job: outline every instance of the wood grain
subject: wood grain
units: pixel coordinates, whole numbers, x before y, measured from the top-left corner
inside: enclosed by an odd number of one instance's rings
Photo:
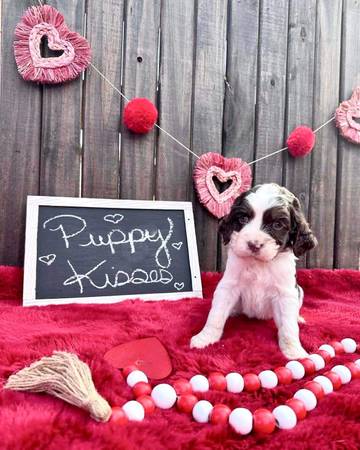
[[[124,79],[123,86],[125,95],[130,99],[134,97],[145,97],[156,103],[157,99],[157,77],[158,43],[160,19],[160,0],[140,2],[135,0],[128,0],[126,10],[124,68]],[[145,135],[133,135],[123,125],[122,130],[121,153],[121,173],[120,186],[121,198],[138,199],[152,199],[154,191],[154,161],[156,133],[155,129]]]
[[[188,0],[180,2],[176,0],[169,0],[163,3],[161,14],[161,45],[160,78],[159,121],[160,125],[189,148],[191,142],[192,85],[194,47],[194,0]],[[190,154],[167,136],[160,131],[158,136],[156,175],[156,199],[167,200],[185,200],[189,199],[192,184],[189,175]]]
[[[196,52],[194,83],[193,133],[193,149],[198,155],[209,152],[221,152],[222,146],[222,134],[223,114],[226,36],[227,2],[199,0],[197,4],[197,19]],[[193,194],[195,219],[199,252],[202,270],[215,270],[217,266],[218,242],[217,219],[208,213]]]
[[[360,192],[360,180],[359,176],[360,158],[359,146],[339,137],[339,162],[337,182],[338,192],[336,207],[336,217],[337,215],[335,242],[335,267],[345,267],[359,269],[360,243],[360,230],[359,226],[360,208],[359,196]],[[358,35],[360,20],[360,2],[356,0],[346,0],[344,4],[344,13],[342,47],[340,96],[342,100],[349,99],[354,88],[360,85],[360,68],[359,64],[360,46],[360,40],[354,37]]]
[[[80,195],[80,171],[81,159],[80,136],[82,109],[82,81],[79,77],[77,80],[62,84],[52,86],[44,84],[43,91],[42,122],[40,191],[41,195],[76,196]],[[52,5],[64,15],[67,26],[74,31],[83,34],[84,26],[85,0],[74,0],[70,2],[65,0],[52,0],[47,3]]]
[[[299,125],[305,125],[312,128],[313,112],[313,90],[314,68],[316,9],[316,0],[305,0],[301,2],[294,0],[290,2],[287,71],[287,102],[286,137]],[[288,152],[284,152],[283,184],[298,197],[306,215],[308,214],[311,178],[311,156],[300,158],[293,158]],[[298,262],[298,267],[306,267],[306,254]]]
[[[284,146],[285,95],[286,91],[286,69],[287,47],[288,15],[288,1],[282,0],[275,2],[271,0],[265,0],[261,3],[259,41],[258,84],[256,127],[256,158],[262,157]],[[255,169],[255,184],[274,182],[282,184],[282,167],[283,153],[257,163]]]
[[[316,267],[333,268],[335,216],[337,149],[338,134],[335,126],[330,125],[323,128],[317,135],[316,149],[312,154],[312,163],[310,201],[310,218],[313,230],[319,241],[319,246],[309,254],[309,266]],[[338,104],[339,98],[340,62],[342,2],[338,0],[331,2],[332,8],[326,0],[319,0],[317,6],[317,20],[315,66],[314,107],[314,124],[315,128],[333,115]]]
[[[84,197],[119,198],[119,144],[119,140],[121,109],[121,97],[90,67],[86,75],[84,106],[84,138],[83,161],[83,193]],[[105,0],[101,2],[90,0],[87,7],[87,36],[92,49],[92,62],[120,91],[121,85],[123,17],[124,1],[114,0]]]
[[[14,28],[29,5],[29,1],[21,0],[2,0],[0,7],[0,78],[1,84],[0,107],[0,147],[1,151],[0,174],[1,185],[0,194],[0,264],[23,265],[26,195],[31,194],[37,194],[39,187],[39,166],[41,115],[41,88],[36,84],[24,81],[18,73],[13,52]]]

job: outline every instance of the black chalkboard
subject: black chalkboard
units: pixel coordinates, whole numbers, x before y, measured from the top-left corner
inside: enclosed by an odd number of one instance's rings
[[[183,209],[156,209],[156,202],[151,202],[155,209],[127,208],[122,207],[110,208],[78,206],[38,205],[36,237],[36,274],[35,293],[32,304],[45,299],[84,299],[97,297],[138,296],[153,294],[168,294],[175,293],[178,299],[180,293],[195,292],[194,280],[198,287],[199,273],[192,273],[191,258],[189,251],[186,220],[191,220]]]

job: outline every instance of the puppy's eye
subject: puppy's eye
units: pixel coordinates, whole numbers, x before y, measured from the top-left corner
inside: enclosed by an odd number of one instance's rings
[[[277,221],[272,223],[272,227],[273,229],[278,231],[282,229],[283,227],[283,223],[281,222]]]
[[[249,221],[249,217],[245,216],[241,216],[243,217],[240,217],[238,221],[239,221],[240,224],[247,224]]]

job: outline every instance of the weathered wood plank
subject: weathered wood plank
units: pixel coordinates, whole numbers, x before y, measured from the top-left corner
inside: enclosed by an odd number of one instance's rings
[[[86,76],[84,107],[84,138],[83,161],[83,197],[119,198],[119,139],[121,104],[119,95],[90,67]],[[92,62],[117,88],[121,90],[122,41],[124,0],[105,0],[101,2],[90,0],[87,6],[87,36],[92,49]]]
[[[13,51],[14,29],[27,7],[31,5],[29,1],[21,0],[2,0],[0,7],[0,78],[1,84],[0,107],[0,147],[1,151],[0,174],[1,185],[0,196],[0,264],[22,265],[24,249],[24,232],[26,195],[31,194],[38,194],[39,184],[39,164],[40,142],[41,112],[41,88],[35,84],[25,82],[17,72]]]
[[[280,0],[276,2],[270,0],[264,0],[261,4],[259,40],[259,56],[258,69],[259,73],[258,84],[256,127],[256,158],[262,157],[282,147],[284,142],[285,97],[286,89],[287,36],[288,32],[288,0]],[[282,183],[282,165],[283,153],[257,163],[255,169],[255,184],[270,182]]]
[[[300,125],[306,125],[312,127],[313,111],[313,90],[314,66],[316,11],[316,0],[305,0],[301,2],[294,0],[290,1],[289,20],[288,51],[287,86],[287,98],[286,137],[290,134],[293,129]],[[308,211],[311,180],[310,176],[311,168],[311,157],[299,158],[292,158],[288,153],[284,151],[284,164],[283,181],[284,185],[298,197],[307,216]],[[298,261],[298,267],[306,267],[306,255]]]
[[[226,35],[227,1],[213,1],[199,0],[197,4],[197,25],[194,93],[193,124],[193,150],[199,155],[210,151],[221,152],[222,141],[225,63],[226,53]],[[202,207],[194,196],[195,221],[197,229],[198,247],[202,270],[215,270],[217,266],[217,249],[218,243],[217,220]]]
[[[130,99],[134,97],[145,97],[156,103],[157,85],[157,73],[158,43],[160,19],[160,0],[141,2],[134,0],[127,0],[125,32],[124,81],[123,86],[125,95]],[[121,173],[120,190],[122,198],[139,199],[152,199],[154,191],[154,161],[156,129],[145,135],[132,135],[123,125],[122,130],[121,155]]]
[[[229,0],[229,7],[227,33],[227,64],[225,94],[224,125],[223,130],[223,156],[228,157],[238,157],[245,161],[252,161],[254,157],[255,116],[257,77],[257,58],[259,11],[259,3],[252,0]],[[226,257],[226,249],[221,245],[221,265],[221,269],[225,269]]]
[[[180,2],[176,0],[169,0],[162,3],[161,20],[161,43],[159,119],[160,125],[189,148],[191,139],[192,82],[194,43],[194,0],[188,0]],[[188,200],[192,184],[189,178],[189,169],[190,157],[189,153],[160,131],[158,139],[157,152],[156,181],[156,199],[167,200]]]
[[[319,241],[319,247],[310,253],[308,260],[311,267],[320,267],[333,268],[336,181],[337,151],[337,143],[338,135],[335,127],[331,124],[325,127],[317,133],[317,140],[316,149],[312,154],[311,188],[310,195],[310,218],[313,230]],[[315,57],[314,113],[314,124],[315,128],[333,115],[338,104],[339,98],[339,85],[340,63],[342,0],[335,0],[331,2],[324,0],[319,0],[317,6],[316,48]]]
[[[335,242],[335,266],[359,269],[360,243],[360,230],[359,226],[360,208],[359,196],[360,192],[360,180],[359,176],[360,158],[359,146],[352,144],[339,136],[339,166],[337,182],[338,192],[336,211],[337,216]],[[341,81],[340,98],[344,100],[350,97],[354,88],[360,85],[360,67],[359,63],[360,47],[360,42],[357,37],[360,23],[360,3],[356,0],[346,0],[344,4],[343,25],[343,37],[342,44],[343,48],[341,66]]]
[[[80,168],[81,160],[80,137],[81,122],[82,80],[80,78],[74,81],[54,86],[44,86],[43,93],[42,134],[40,191],[42,195],[77,196],[80,192]],[[82,34],[84,26],[85,0],[75,0],[70,2],[65,0],[52,0],[47,3],[57,8],[62,13],[69,28]]]

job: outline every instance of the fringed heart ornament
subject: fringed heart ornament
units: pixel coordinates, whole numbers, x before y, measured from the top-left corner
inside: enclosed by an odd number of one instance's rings
[[[360,144],[360,122],[358,122],[354,119],[360,119],[360,87],[358,87],[354,90],[350,99],[342,102],[338,108],[336,109],[336,113],[335,117],[336,121],[336,125],[339,129],[341,135],[346,139],[351,142],[355,144]]]
[[[14,52],[18,70],[24,80],[47,84],[56,84],[72,80],[78,77],[80,73],[88,67],[91,57],[91,50],[88,41],[78,33],[70,31],[67,26],[61,13],[51,6],[47,5],[35,6],[28,9],[16,27],[15,32]],[[59,56],[43,57],[41,53],[41,49],[46,37],[49,49],[53,52],[59,53]]]
[[[239,158],[225,158],[217,153],[209,152],[201,156],[195,165],[193,177],[199,200],[215,217],[221,218],[228,214],[235,199],[242,193],[250,189],[252,180],[251,170],[248,164]],[[221,193],[217,188],[215,182],[216,180],[221,183],[226,183],[225,189]]]

